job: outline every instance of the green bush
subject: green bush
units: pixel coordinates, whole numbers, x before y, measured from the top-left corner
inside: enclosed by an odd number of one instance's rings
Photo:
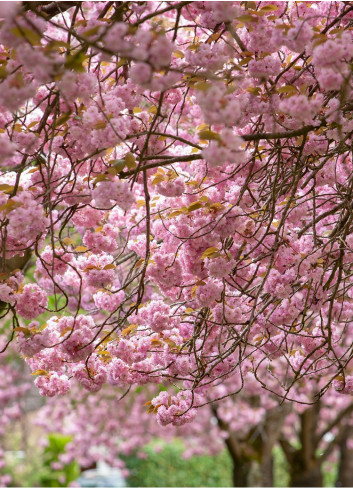
[[[180,441],[176,440],[167,445],[157,441],[143,449],[147,456],[145,459],[140,459],[136,455],[124,458],[127,467],[130,471],[130,475],[127,479],[127,485],[131,487],[232,487],[232,465],[230,457],[226,451],[216,456],[197,456],[187,459],[182,459],[183,446]],[[274,450],[274,487],[288,487],[289,482],[288,465],[284,455],[280,447],[276,446]],[[324,487],[333,487],[337,468],[335,464],[326,463],[323,468],[324,482]],[[155,445],[162,445],[163,449],[159,453],[154,450]]]
[[[130,471],[130,475],[127,479],[127,484],[131,487],[232,487],[232,466],[230,458],[226,452],[213,456],[196,456],[189,459],[183,459],[182,455],[183,451],[182,443],[174,442],[168,445],[163,445],[163,449],[160,452],[156,453],[152,445],[148,446],[143,449],[147,456],[145,459],[141,459],[136,456],[125,457],[125,462],[127,467]]]
[[[39,478],[40,487],[67,487],[69,483],[77,479],[80,473],[79,465],[75,461],[65,465],[61,470],[53,470],[51,463],[59,461],[59,455],[65,452],[65,448],[68,442],[71,441],[72,437],[54,433],[48,435],[49,445],[45,448],[43,456],[43,465],[40,471]]]
[[[274,487],[288,487],[290,478],[288,471],[288,464],[284,454],[282,450],[279,446],[275,446],[273,451],[274,463]]]

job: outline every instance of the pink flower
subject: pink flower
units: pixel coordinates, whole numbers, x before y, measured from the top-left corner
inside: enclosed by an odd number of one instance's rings
[[[99,308],[104,309],[109,312],[114,312],[122,302],[124,299],[125,295],[124,291],[120,291],[115,293],[99,291],[93,296],[95,305]]]
[[[73,361],[77,361],[85,359],[89,353],[93,352],[94,346],[92,342],[95,334],[95,324],[92,318],[93,317],[80,315],[75,318],[71,317],[64,317],[59,320],[57,324],[57,327],[61,334],[61,337],[66,340],[60,344],[60,350],[64,353]]]
[[[17,13],[19,9],[19,5],[17,2],[9,1],[4,1],[0,3],[0,18],[5,19],[10,19],[14,17]]]
[[[267,56],[259,60],[251,60],[248,66],[249,74],[255,78],[266,79],[272,76],[276,76],[281,70],[281,64],[279,59],[271,56]]]
[[[149,50],[149,59],[152,64],[158,69],[168,65],[170,62],[172,51],[173,53],[174,45],[166,36],[158,36],[156,40],[152,45]]]
[[[13,155],[17,148],[16,144],[15,144],[11,141],[9,139],[5,134],[0,134],[0,163],[4,162]],[[5,2],[8,3],[12,3],[10,2]],[[0,5],[2,5],[1,2]]]
[[[70,387],[68,377],[65,375],[59,375],[55,372],[47,375],[41,375],[36,378],[35,383],[38,388],[41,395],[45,396],[52,397],[56,395],[63,395],[68,392]]]
[[[329,91],[330,90],[340,90],[343,82],[343,76],[338,72],[331,68],[323,68],[318,71],[317,76],[321,89]]]
[[[24,287],[22,292],[16,295],[16,303],[15,308],[17,313],[22,316],[26,319],[35,319],[39,314],[43,313],[47,305],[48,299],[46,294],[38,285],[34,284],[26,284]]]

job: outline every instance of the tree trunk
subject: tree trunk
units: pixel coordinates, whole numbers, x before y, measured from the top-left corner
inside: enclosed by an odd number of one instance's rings
[[[318,423],[320,411],[320,403],[319,401],[300,414],[300,430],[299,434],[300,444],[300,448],[295,448],[285,439],[280,440],[281,445],[287,459],[290,469],[290,487],[323,487],[323,479],[321,471],[322,459],[318,458],[317,451],[318,438],[316,431]]]
[[[321,471],[321,464],[318,464],[309,469],[302,467],[296,466],[298,467],[291,467],[290,477],[290,487],[323,487],[323,479]]]
[[[271,452],[267,458],[260,461],[253,462],[251,468],[250,473],[248,479],[248,483],[249,487],[274,487],[273,468],[273,458]]]
[[[271,451],[268,453],[263,455],[263,458],[260,467],[260,469],[262,477],[262,482],[261,487],[273,487],[274,485],[274,470],[273,472],[274,467],[272,451],[272,447],[271,446]]]
[[[353,487],[353,450],[349,448],[348,444],[349,440],[353,438],[353,427],[349,426],[345,426],[342,436],[338,443],[340,454],[339,462],[338,475],[336,483],[336,487]]]
[[[274,471],[273,448],[278,441],[283,424],[291,408],[290,404],[284,404],[268,410],[263,425],[259,427],[259,442],[260,464],[261,482],[260,487],[274,487]]]
[[[233,487],[250,487],[249,480],[249,476],[251,469],[252,465],[251,461],[245,458],[232,458],[233,466]]]
[[[217,408],[215,405],[211,407],[216,417],[219,427],[228,433],[225,443],[233,463],[233,483],[234,487],[274,487],[273,466],[273,457],[272,453],[274,445],[278,440],[283,424],[291,406],[289,405],[279,406],[268,410],[265,418],[262,423],[252,428],[244,438],[240,439],[219,416],[217,412]]]
[[[233,466],[232,477],[234,487],[250,487],[249,478],[252,465],[251,457],[247,456],[244,450],[243,442],[237,438],[236,434],[230,430],[228,424],[223,421],[219,416],[217,411],[217,407],[213,404],[212,409],[220,428],[228,433],[228,435],[225,439],[225,444],[232,461]]]

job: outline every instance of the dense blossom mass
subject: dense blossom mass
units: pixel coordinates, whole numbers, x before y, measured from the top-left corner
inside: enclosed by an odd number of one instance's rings
[[[40,393],[49,397],[67,393],[78,386],[95,393],[105,384],[127,391],[138,384],[164,384],[172,387],[149,399],[146,407],[161,425],[180,425],[192,421],[201,405],[239,392],[248,385],[268,390],[275,399],[294,399],[308,404],[331,388],[342,394],[353,394],[353,223],[352,134],[353,2],[173,2],[1,2],[0,7],[0,180],[1,257],[0,294],[7,343],[14,342],[30,367]]]

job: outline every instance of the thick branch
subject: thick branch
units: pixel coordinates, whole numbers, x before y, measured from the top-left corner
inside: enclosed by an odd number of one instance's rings
[[[247,51],[246,47],[236,32],[232,24],[233,23],[228,22],[227,24],[226,22],[226,28],[233,38],[237,43],[241,49],[243,51]]]
[[[257,141],[263,139],[282,139],[301,136],[304,135],[313,130],[317,130],[319,127],[314,126],[310,125],[308,126],[304,126],[303,128],[291,131],[284,132],[262,133],[253,134],[245,135],[240,136],[246,141]]]
[[[350,414],[353,410],[353,403],[350,403],[345,409],[340,412],[332,422],[328,424],[324,430],[322,430],[322,432],[318,434],[317,438],[317,442],[321,441],[321,439],[335,427],[346,415]]]
[[[164,161],[154,163],[149,165],[145,165],[129,171],[119,173],[120,178],[124,179],[143,171],[168,165],[173,163],[193,161],[203,159],[203,156],[200,154],[196,154],[194,155],[189,155],[177,157],[173,158],[173,157],[169,158]]]
[[[292,465],[294,457],[295,452],[295,448],[285,439],[280,437],[279,442],[287,460],[290,466],[291,465]]]
[[[73,1],[51,2],[32,2],[26,1],[22,3],[25,11],[32,10],[36,10],[39,8],[41,12],[43,12],[47,17],[51,18],[57,15],[62,12],[64,12],[71,8],[77,6],[83,2],[77,1]]]

